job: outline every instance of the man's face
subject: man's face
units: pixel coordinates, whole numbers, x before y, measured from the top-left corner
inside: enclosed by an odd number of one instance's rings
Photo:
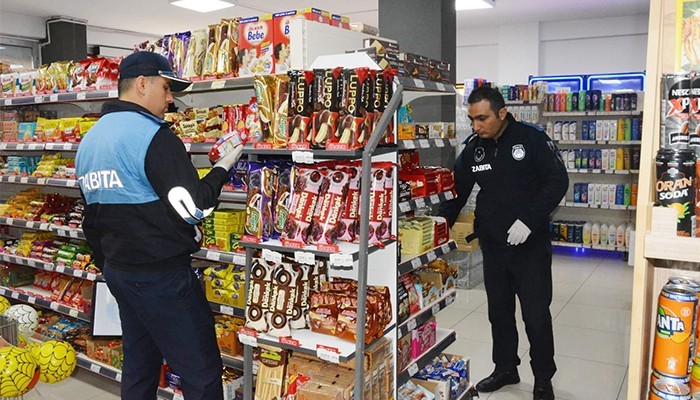
[[[473,131],[482,139],[496,139],[501,132],[502,127],[505,123],[505,119],[507,112],[505,108],[499,110],[498,114],[494,113],[488,100],[482,100],[468,106],[468,114],[471,121]]]
[[[144,107],[156,116],[162,119],[173,101],[173,97],[170,88],[170,80],[159,76],[155,77],[147,77],[145,82]]]

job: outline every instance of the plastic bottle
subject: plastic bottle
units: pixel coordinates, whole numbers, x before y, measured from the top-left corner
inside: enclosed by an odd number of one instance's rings
[[[617,227],[613,224],[611,224],[608,228],[608,239],[607,241],[609,246],[615,246],[616,242],[617,234]]]
[[[619,248],[625,247],[625,239],[626,225],[623,223],[617,227],[616,234],[616,246]]]
[[[551,120],[547,122],[546,128],[546,132],[550,139],[554,139],[554,125],[552,121]]]
[[[592,243],[591,242],[591,226],[590,222],[586,222],[583,227],[583,244],[587,245]]]
[[[600,244],[602,245],[606,245],[608,241],[608,229],[609,229],[607,224],[603,223],[600,228]]]
[[[629,206],[631,205],[631,193],[632,187],[631,183],[626,183],[624,187],[624,205]]]
[[[600,226],[598,222],[595,222],[591,227],[591,244],[596,245],[600,243]]]
[[[630,242],[631,232],[634,231],[634,225],[630,223],[630,224],[627,225],[625,232],[625,246],[628,250],[630,246]]]

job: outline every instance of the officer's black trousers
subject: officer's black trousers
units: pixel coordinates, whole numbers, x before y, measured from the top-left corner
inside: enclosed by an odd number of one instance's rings
[[[550,237],[531,237],[526,242],[518,246],[506,246],[482,241],[481,246],[484,259],[484,274],[488,305],[488,314],[491,325],[493,342],[492,356],[496,371],[504,371],[514,368],[521,363],[517,353],[518,347],[518,335],[515,316],[515,296],[518,296],[530,346],[531,366],[536,380],[550,380],[557,369],[554,360],[554,347],[551,315],[549,309],[552,298],[552,283],[551,266],[552,258]]]

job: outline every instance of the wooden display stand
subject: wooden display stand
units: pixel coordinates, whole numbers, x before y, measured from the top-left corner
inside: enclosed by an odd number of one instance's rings
[[[644,114],[636,230],[636,243],[634,255],[634,273],[628,387],[628,399],[647,399],[649,390],[650,363],[652,359],[657,299],[662,287],[670,276],[677,275],[700,278],[700,238],[686,238],[675,236],[675,214],[666,209],[653,206],[655,199],[655,157],[660,145],[660,127],[661,123],[660,106],[663,95],[660,90],[661,74],[676,72],[675,63],[676,8],[678,0],[650,0],[650,9],[647,58],[647,85]]]

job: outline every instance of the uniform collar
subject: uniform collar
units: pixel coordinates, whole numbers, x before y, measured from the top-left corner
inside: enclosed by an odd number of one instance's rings
[[[153,120],[159,124],[167,124],[164,120],[159,118],[143,107],[135,103],[127,101],[121,100],[114,100],[105,103],[101,110],[101,116],[116,112],[122,112],[126,111],[137,112]]]

